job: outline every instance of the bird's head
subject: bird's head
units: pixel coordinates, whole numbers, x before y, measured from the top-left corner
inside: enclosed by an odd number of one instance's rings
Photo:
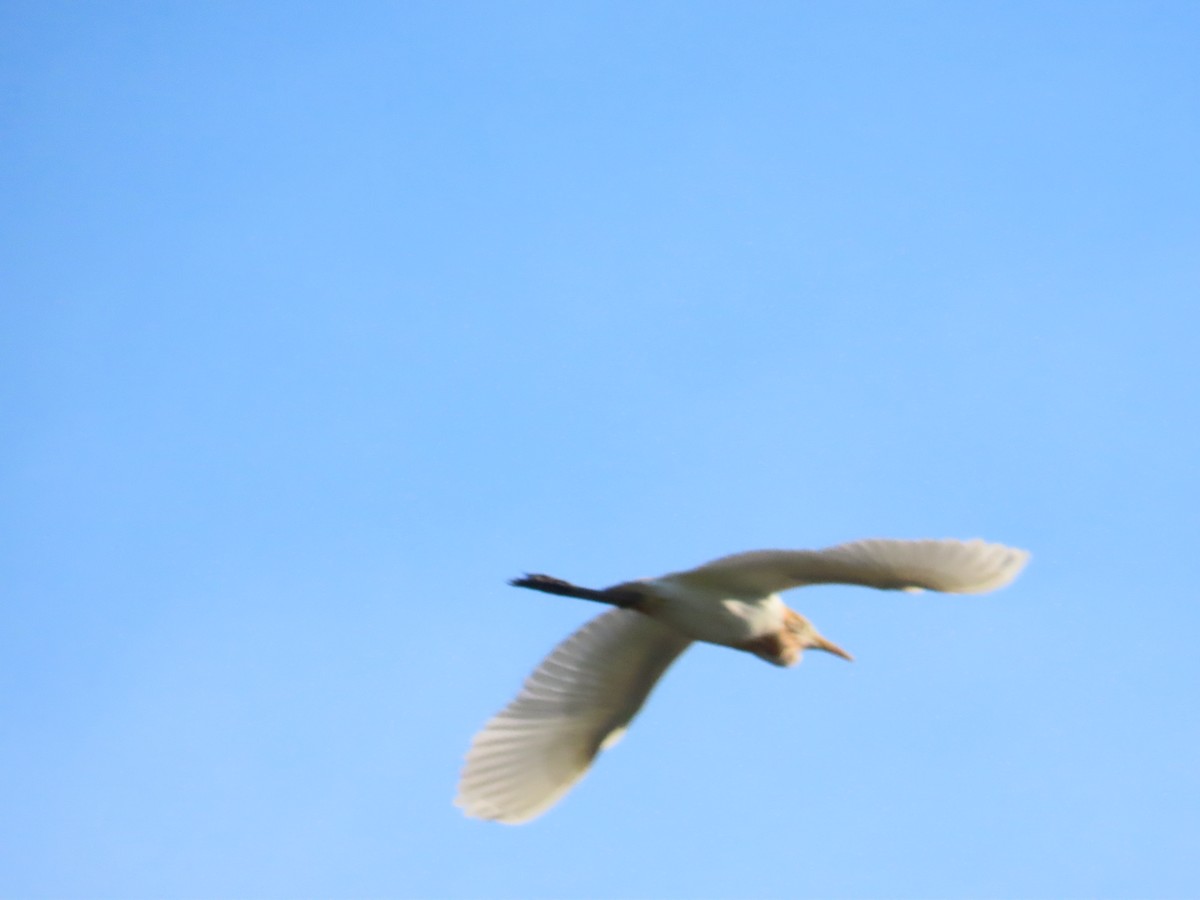
[[[820,635],[812,623],[803,616],[789,609],[786,624],[787,629],[792,636],[797,646],[797,658],[804,649],[816,649],[831,653],[849,661],[853,661],[853,657],[837,645]]]

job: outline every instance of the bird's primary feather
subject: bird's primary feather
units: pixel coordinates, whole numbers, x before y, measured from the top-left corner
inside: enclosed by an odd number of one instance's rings
[[[663,577],[684,585],[722,586],[738,591],[768,594],[806,585],[826,583],[841,583],[896,590],[932,590],[951,593],[982,593],[1007,585],[1020,571],[1030,555],[1025,551],[985,541],[868,539],[817,550],[761,550],[723,557],[695,568]]]
[[[649,617],[633,611],[614,609],[593,619],[559,645],[527,679],[520,694],[476,736],[469,751],[456,802],[468,815],[510,823],[528,821],[549,807],[585,773],[600,750],[612,744],[636,714],[663,673],[691,641]]]

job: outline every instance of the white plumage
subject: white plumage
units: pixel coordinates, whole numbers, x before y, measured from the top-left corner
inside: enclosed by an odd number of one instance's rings
[[[485,725],[468,752],[456,802],[468,815],[509,823],[525,822],[548,810],[587,771],[598,752],[616,743],[660,677],[694,639],[744,650],[778,665],[794,665],[805,648],[820,649],[849,658],[847,653],[818,634],[809,621],[785,606],[777,592],[809,584],[842,583],[894,590],[981,593],[1007,585],[1020,572],[1030,555],[1025,551],[983,541],[871,539],[818,550],[765,550],[723,557],[693,569],[651,579],[623,583],[598,592],[544,576],[531,576],[511,582],[518,586],[622,606],[599,615],[558,645],[529,677],[517,697]]]

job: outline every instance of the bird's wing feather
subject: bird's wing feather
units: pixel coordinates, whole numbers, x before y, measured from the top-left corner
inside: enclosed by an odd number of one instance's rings
[[[980,540],[914,540],[868,539],[817,550],[774,550],[754,551],[720,558],[689,571],[667,576],[681,584],[718,585],[734,589],[771,593],[805,585],[824,583],[845,583],[884,589],[917,591],[924,589],[953,593],[981,593],[1004,586],[1014,579],[1030,557],[1027,551]]]
[[[532,819],[553,805],[587,771],[598,752],[616,741],[643,704],[662,674],[691,641],[641,613],[616,608],[595,618],[556,647],[526,681],[519,695],[484,726],[468,752],[456,802],[468,815],[514,824]]]

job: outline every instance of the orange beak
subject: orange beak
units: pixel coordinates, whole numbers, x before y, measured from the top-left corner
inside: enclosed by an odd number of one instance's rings
[[[849,653],[830,641],[818,635],[813,638],[810,648],[822,650],[840,657],[848,661],[853,661],[853,657]]]

